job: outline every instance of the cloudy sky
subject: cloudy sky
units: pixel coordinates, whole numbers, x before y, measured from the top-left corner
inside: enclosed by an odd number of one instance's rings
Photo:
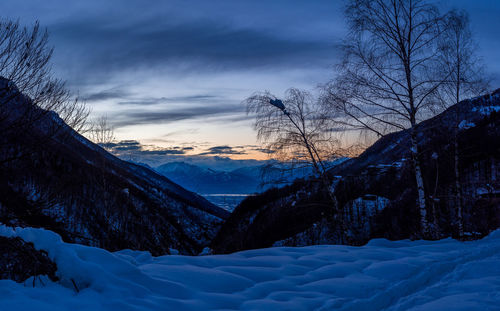
[[[54,68],[59,77],[68,80],[68,85],[91,105],[95,116],[105,115],[115,126],[117,139],[126,141],[121,148],[152,149],[159,154],[166,148],[172,154],[228,155],[232,157],[249,158],[258,156],[255,134],[251,127],[252,119],[246,115],[241,100],[257,91],[267,90],[280,95],[290,86],[313,89],[333,76],[332,66],[339,60],[336,45],[345,32],[341,9],[342,1],[326,0],[307,1],[281,0],[249,0],[245,1],[221,0],[105,0],[68,1],[64,0],[1,0],[0,17],[18,19],[25,25],[37,20],[49,30],[51,43],[55,46]],[[440,0],[439,6],[463,8],[470,12],[474,31],[481,46],[486,52],[482,54],[490,72],[500,87],[500,61],[496,55],[500,48],[500,3],[496,0]]]

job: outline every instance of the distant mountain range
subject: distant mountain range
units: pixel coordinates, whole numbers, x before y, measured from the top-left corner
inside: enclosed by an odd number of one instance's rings
[[[219,171],[201,167],[183,162],[171,162],[157,167],[156,171],[182,186],[195,192],[202,194],[212,194],[216,193],[233,194],[238,193],[245,194],[257,192],[259,185],[259,180],[254,176],[242,173],[238,173],[238,170],[228,172],[224,171]],[[261,169],[258,166],[256,170]]]
[[[217,170],[199,166],[183,162],[170,162],[157,167],[155,170],[159,173],[185,188],[200,194],[251,194],[260,192],[270,188],[288,184],[298,178],[302,178],[310,175],[310,169],[306,168],[294,171],[293,174],[283,171],[277,167],[270,165],[271,163],[242,167],[229,171]]]

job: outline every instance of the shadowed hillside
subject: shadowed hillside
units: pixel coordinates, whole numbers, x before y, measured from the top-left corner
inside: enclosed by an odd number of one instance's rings
[[[30,99],[18,93],[17,89],[7,80],[0,77],[1,125],[3,132],[0,138],[0,222],[13,226],[43,227],[59,233],[65,240],[115,250],[130,248],[150,251],[154,254],[166,254],[173,248],[185,254],[197,254],[213,238],[221,223],[228,213],[199,196],[182,188],[168,179],[146,168],[120,160],[72,130],[56,114],[42,111],[31,103]],[[27,113],[40,115],[28,124],[23,124]]]
[[[443,113],[418,125],[418,136],[426,188],[432,195],[427,198],[429,219],[432,224],[435,238],[457,236],[456,196],[454,192],[453,147],[454,120],[458,114],[461,125],[458,136],[460,163],[460,181],[464,198],[464,229],[468,236],[481,236],[500,226],[500,132],[500,90],[489,95],[465,101],[450,108]],[[392,239],[420,238],[420,231],[413,171],[409,160],[408,131],[400,131],[382,138],[358,157],[344,162],[329,171],[338,203],[342,208],[347,229],[344,243],[358,245],[366,243],[370,238],[381,237]],[[213,241],[212,246],[216,253],[226,253],[246,249],[285,245],[289,246],[332,243],[341,243],[341,230],[338,219],[334,218],[332,205],[322,187],[312,180],[301,180],[286,188],[269,190],[260,195],[246,199],[237,207]]]

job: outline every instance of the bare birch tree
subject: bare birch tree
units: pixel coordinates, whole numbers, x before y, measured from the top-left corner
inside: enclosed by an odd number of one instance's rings
[[[94,121],[91,125],[88,134],[89,138],[95,143],[100,145],[105,148],[111,143],[115,140],[114,131],[113,126],[109,124],[107,116],[101,116]]]
[[[439,42],[439,50],[441,54],[441,70],[450,73],[447,79],[436,94],[435,100],[441,104],[441,109],[445,109],[460,102],[464,99],[474,97],[486,92],[488,88],[488,81],[481,60],[477,55],[478,45],[473,39],[469,24],[469,18],[467,12],[453,10],[446,15],[444,29],[443,33]],[[464,232],[463,225],[463,200],[460,179],[460,155],[458,137],[460,129],[460,108],[457,104],[455,108],[455,118],[453,126],[454,164],[457,221],[459,236],[462,237]]]
[[[269,92],[259,93],[246,99],[247,112],[255,115],[256,119],[254,127],[257,131],[258,137],[264,144],[264,146],[273,156],[278,158],[280,162],[311,165],[315,176],[322,182],[334,202],[335,200],[330,189],[330,182],[328,176],[328,162],[339,157],[338,142],[333,135],[331,121],[324,117],[318,104],[310,93],[298,89],[292,88],[287,91],[283,100],[278,99]]]
[[[97,118],[90,124],[90,128],[86,134],[88,138],[106,150],[110,151],[111,148],[110,145],[115,139],[113,126],[109,124],[107,116],[102,116]],[[103,192],[102,203],[105,211],[109,211],[110,205],[111,207],[116,200],[116,194],[111,195],[111,190],[109,187],[110,184],[107,176],[108,169],[106,160],[103,156],[99,165],[100,174],[96,174],[96,181],[102,188],[107,190]]]
[[[349,34],[343,45],[345,58],[339,68],[339,77],[326,88],[326,104],[330,110],[345,115],[344,124],[355,128],[373,131],[380,136],[397,130],[410,129],[410,150],[417,190],[421,229],[423,237],[430,237],[431,231],[427,218],[426,195],[417,139],[417,125],[420,121],[429,117],[431,113],[431,97],[442,84],[445,78],[434,70],[439,62],[439,56],[437,44],[442,32],[442,17],[435,6],[428,3],[424,0],[350,0],[346,6],[345,14],[350,30]]]

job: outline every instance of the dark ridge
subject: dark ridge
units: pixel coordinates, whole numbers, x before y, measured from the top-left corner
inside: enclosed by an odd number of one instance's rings
[[[215,253],[224,253],[276,245],[295,246],[317,244],[344,244],[361,245],[373,238],[404,239],[421,239],[412,165],[409,160],[408,131],[399,131],[381,138],[358,157],[346,161],[332,168],[329,172],[335,188],[335,195],[346,219],[348,232],[346,240],[342,241],[338,219],[333,214],[331,201],[318,183],[313,180],[298,180],[292,185],[279,190],[273,189],[245,200],[239,205],[221,228],[211,245]],[[420,123],[418,136],[426,188],[431,195],[427,198],[428,214],[435,215],[429,220],[434,223],[437,239],[457,235],[454,186],[454,155],[453,138],[455,120],[465,120],[475,126],[460,129],[458,137],[459,144],[461,185],[464,197],[464,224],[469,236],[482,237],[500,226],[500,110],[490,108],[500,106],[500,89],[493,93],[470,100],[465,100],[434,117]]]
[[[113,251],[126,248],[149,251],[156,255],[169,253],[171,248],[179,250],[182,254],[196,254],[209,244],[223,221],[230,214],[200,196],[185,189],[147,168],[120,160],[77,133],[65,124],[56,114],[44,111],[33,105],[30,99],[18,93],[17,89],[7,80],[0,78],[0,128],[4,129],[0,139],[0,222],[13,226],[42,227],[59,233],[65,241],[97,246]],[[26,115],[36,116],[32,122],[24,122]]]

